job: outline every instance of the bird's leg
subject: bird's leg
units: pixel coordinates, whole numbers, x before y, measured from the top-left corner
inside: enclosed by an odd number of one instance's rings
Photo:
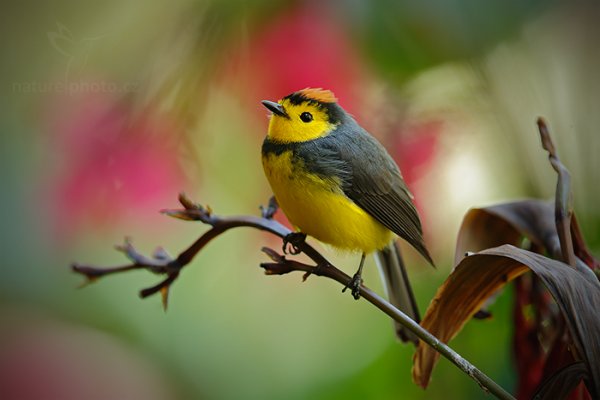
[[[297,247],[305,241],[307,234],[300,232],[291,232],[283,238],[283,243],[282,250],[284,254],[288,254],[295,255],[299,254],[302,251]]]
[[[362,283],[362,271],[364,264],[366,255],[363,251],[361,259],[358,270],[354,275],[352,279],[344,288],[341,292],[345,292],[349,288],[351,289],[352,295],[357,301],[360,297],[360,287]]]

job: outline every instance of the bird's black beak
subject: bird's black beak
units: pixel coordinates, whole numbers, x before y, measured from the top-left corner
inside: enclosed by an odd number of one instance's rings
[[[263,100],[262,103],[265,107],[273,113],[273,114],[288,118],[288,116],[284,109],[282,105],[278,103],[266,100]]]

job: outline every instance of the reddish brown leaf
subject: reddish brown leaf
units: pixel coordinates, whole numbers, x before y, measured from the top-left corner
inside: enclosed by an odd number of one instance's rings
[[[451,340],[480,307],[487,298],[510,281],[530,270],[540,278],[555,299],[565,320],[573,342],[574,359],[583,361],[588,369],[590,376],[590,392],[596,396],[600,395],[600,320],[595,313],[600,307],[600,284],[597,280],[591,281],[585,276],[564,263],[509,245],[504,245],[499,247],[485,250],[465,258],[460,262],[438,291],[427,310],[421,325],[445,343]],[[413,378],[422,388],[427,386],[434,366],[439,356],[435,350],[421,342],[414,357]]]
[[[564,399],[578,387],[583,379],[587,379],[589,375],[586,366],[583,362],[577,362],[564,367],[555,374],[543,382],[533,397],[534,400],[559,400]],[[581,398],[588,398],[587,396]]]
[[[597,271],[600,267],[600,263],[591,253],[588,249],[586,245],[581,232],[575,215],[573,215],[571,222],[571,234],[573,242],[574,247],[575,255],[580,259],[591,269]]]
[[[455,256],[455,266],[463,258],[466,252],[475,252],[505,244],[519,245],[523,236],[539,247],[546,249],[551,255],[560,255],[560,246],[554,222],[554,203],[532,199],[519,201],[482,208],[475,208],[468,211],[463,220],[458,235]]]
[[[563,255],[555,221],[555,204],[551,201],[544,201],[532,199],[518,201],[489,207],[471,209],[464,218],[459,231],[454,262],[456,266],[466,252],[476,252],[481,250],[506,244],[519,245],[522,237],[526,238],[535,246],[546,252],[553,258],[562,259]],[[579,229],[575,215],[571,220],[571,235],[577,259],[577,269],[586,274],[590,280],[598,280],[589,269],[598,269],[600,264],[589,252]]]

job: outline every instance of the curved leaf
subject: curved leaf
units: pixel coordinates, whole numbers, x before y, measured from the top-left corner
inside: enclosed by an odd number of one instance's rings
[[[463,220],[458,235],[455,256],[455,266],[463,258],[466,252],[476,252],[481,250],[506,244],[519,245],[523,236],[539,247],[547,250],[551,255],[560,255],[560,245],[554,221],[554,203],[533,199],[528,199],[482,208],[475,208],[468,211]]]
[[[562,255],[559,236],[556,228],[555,217],[555,205],[553,201],[545,201],[534,199],[527,199],[519,201],[481,208],[474,208],[468,211],[464,218],[458,233],[454,264],[457,265],[467,252],[476,252],[481,250],[506,244],[519,245],[522,237],[526,238],[536,246],[546,251],[555,259],[561,259]],[[571,220],[571,235],[574,240],[575,253],[581,259],[577,261],[577,268],[591,280],[598,280],[590,269],[598,268],[598,263],[587,249],[579,229],[575,215]]]
[[[485,250],[465,258],[461,261],[439,289],[426,312],[421,325],[445,343],[456,335],[490,295],[515,278],[530,270],[540,278],[555,299],[566,321],[573,343],[574,358],[584,362],[590,375],[590,385],[588,389],[595,397],[600,396],[600,320],[596,314],[600,307],[600,283],[596,280],[590,280],[584,275],[564,263],[509,245],[504,245],[499,247]],[[428,385],[433,368],[439,356],[435,350],[420,342],[414,358],[413,377],[416,383],[423,387]]]
[[[578,362],[569,365],[563,368],[556,373],[541,384],[533,398],[535,400],[557,400],[566,399],[573,390],[580,384],[582,380],[590,378],[585,364],[582,362]]]

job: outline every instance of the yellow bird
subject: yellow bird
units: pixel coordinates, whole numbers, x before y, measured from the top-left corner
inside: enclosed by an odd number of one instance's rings
[[[333,93],[327,90],[307,88],[291,94],[276,102],[266,100],[261,103],[271,112],[267,136],[262,144],[262,160],[264,171],[279,206],[298,231],[286,239],[287,243],[302,240],[308,235],[340,249],[362,253],[359,267],[350,285],[354,297],[358,299],[365,254],[375,253],[390,302],[419,323],[419,313],[395,239],[396,234],[409,243],[433,265],[432,260],[423,241],[421,224],[410,193],[395,162],[380,143],[356,122],[338,103]],[[400,325],[396,325],[397,335],[404,341],[417,341],[416,337]]]

